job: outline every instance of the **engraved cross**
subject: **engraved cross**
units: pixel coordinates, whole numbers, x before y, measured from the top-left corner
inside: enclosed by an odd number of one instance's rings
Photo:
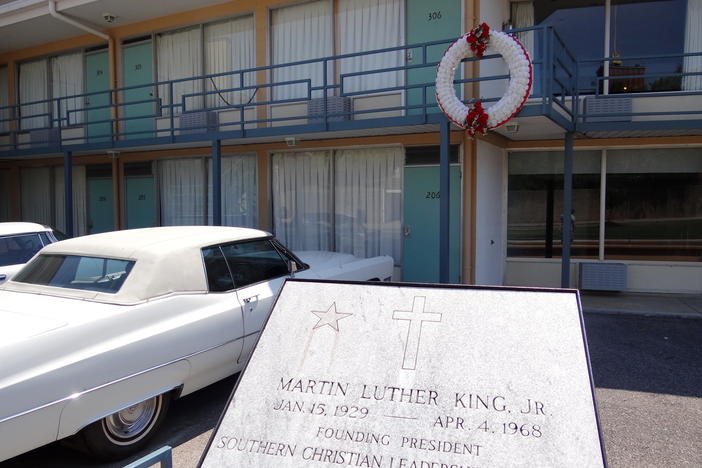
[[[424,312],[426,297],[418,296],[414,297],[412,311],[401,311],[397,310],[393,311],[393,320],[402,320],[409,321],[402,368],[412,370],[416,369],[416,365],[421,336],[422,326],[423,322],[441,322],[442,313]]]

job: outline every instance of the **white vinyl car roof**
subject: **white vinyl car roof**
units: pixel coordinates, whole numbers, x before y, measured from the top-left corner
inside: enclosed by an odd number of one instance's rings
[[[201,248],[211,245],[268,237],[269,233],[260,230],[232,227],[198,226],[174,226],[118,231],[73,238],[45,246],[39,254],[73,255],[132,260],[137,261],[120,290],[115,294],[83,290],[62,288],[9,281],[3,285],[4,289],[15,291],[30,292],[91,300],[116,304],[133,304],[177,292],[202,293],[209,291],[204,272]]]
[[[25,222],[2,222],[0,225],[0,236],[29,233],[40,232],[47,232],[51,230],[51,229],[43,225],[37,223]]]

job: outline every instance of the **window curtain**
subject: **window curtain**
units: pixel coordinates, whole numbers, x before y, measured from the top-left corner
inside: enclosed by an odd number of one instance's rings
[[[534,26],[534,3],[531,1],[523,1],[519,2],[511,2],[511,17],[514,28],[521,28]],[[523,44],[532,59],[534,58],[534,32],[532,31],[517,33],[516,35],[517,39]]]
[[[23,168],[20,175],[21,189],[21,215],[22,221],[34,222],[48,225],[52,224],[51,183],[51,168],[47,167],[39,168]]]
[[[373,148],[342,150],[335,152],[335,183],[334,188],[335,204],[335,245],[337,251],[348,253],[361,257],[369,257],[381,255],[389,255],[393,257],[396,264],[401,264],[401,243],[403,149],[399,148]]]
[[[687,9],[684,50],[685,53],[693,53],[702,52],[702,0],[688,0]],[[689,75],[682,78],[682,89],[686,91],[693,91],[702,90],[702,75]],[[686,73],[702,72],[702,56],[692,56],[684,58],[683,65],[683,71]]]
[[[85,166],[74,166],[72,172],[73,218],[73,236],[79,236],[87,234],[87,191],[86,170]],[[64,176],[64,167],[56,167],[54,174],[55,212],[55,227],[61,231],[66,232],[65,215]]]
[[[200,27],[191,29],[159,34],[157,38],[157,59],[158,81],[165,81],[202,76],[202,65],[200,31]],[[185,110],[189,111],[202,108],[202,95],[186,97],[183,108],[183,100],[184,96],[202,92],[202,79],[181,81],[173,84],[173,114],[180,114]],[[163,106],[170,105],[169,85],[160,85],[159,94]],[[168,115],[168,108],[163,108],[164,115]]]
[[[0,133],[7,132],[9,131],[9,119],[11,114],[9,109],[4,109],[4,107],[9,105],[8,84],[8,74],[7,67],[0,67]]]
[[[287,7],[279,8],[272,11],[271,22],[272,64],[282,64],[318,58],[333,55],[333,47],[331,7],[329,0],[321,0]],[[273,83],[296,80],[311,79],[311,86],[323,86],[323,62],[287,67],[273,69]],[[272,95],[275,100],[292,99],[305,99],[308,95],[308,84],[294,84],[296,85],[274,86]],[[319,91],[315,91],[311,97],[319,97],[323,94]],[[329,85],[332,81],[331,66],[328,73]]]
[[[205,214],[206,205],[205,201],[206,189],[204,161],[201,157],[196,159],[158,160],[160,197],[161,224],[165,226],[172,225],[203,225],[206,219]]]
[[[0,170],[0,222],[10,221],[10,196],[9,192],[10,178],[10,170]]]
[[[248,16],[224,22],[206,25],[204,29],[205,53],[205,75],[255,68],[255,40],[253,16]],[[213,108],[241,104],[246,104],[254,94],[253,90],[239,91],[223,91],[229,89],[250,86],[255,83],[255,72],[250,72],[243,75],[243,83],[240,75],[234,74],[206,79],[207,91],[216,93],[207,95],[207,108]]]
[[[274,230],[277,237],[288,247],[294,250],[331,250],[332,231],[331,178],[331,153],[327,151],[288,153],[274,153],[272,157],[272,182]]]
[[[47,115],[49,110],[48,102],[42,102],[34,104],[28,104],[33,102],[46,100],[48,98],[47,91],[47,79],[48,69],[46,60],[39,60],[20,64],[19,69],[19,88],[20,112],[22,116],[28,116],[21,119],[21,129],[25,130],[39,128],[45,128],[49,126],[49,120]]]
[[[339,54],[345,54],[394,47],[403,44],[404,0],[348,0],[339,3],[338,21],[339,29]],[[403,62],[403,51],[366,55],[341,60],[341,74],[401,66]],[[342,83],[344,93],[373,90],[397,86],[402,83],[402,72],[388,72],[345,78]]]
[[[256,154],[244,154],[240,155],[224,155],[221,160],[222,212],[222,224],[228,226],[248,227],[253,228],[257,227],[257,213],[258,209],[257,198],[257,179]],[[213,201],[212,166],[211,161],[208,159],[208,224],[212,224],[213,218],[212,199]]]
[[[83,93],[83,64],[84,60],[82,52],[64,55],[51,58],[51,66],[52,96],[54,99],[77,95]],[[74,97],[66,99],[60,99],[60,116],[58,110],[58,102],[53,102],[53,119],[62,119],[61,126],[77,125],[83,122],[82,112],[75,111],[83,108],[82,102],[84,98],[80,97]],[[54,126],[58,126],[57,120]]]

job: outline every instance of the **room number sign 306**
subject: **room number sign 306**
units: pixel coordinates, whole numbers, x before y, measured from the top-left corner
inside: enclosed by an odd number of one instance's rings
[[[433,21],[438,20],[442,18],[442,14],[441,11],[431,11],[433,12],[428,12],[428,20],[426,21]]]

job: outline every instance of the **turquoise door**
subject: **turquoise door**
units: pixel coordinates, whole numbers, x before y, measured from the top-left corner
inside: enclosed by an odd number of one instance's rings
[[[156,226],[156,216],[154,192],[154,177],[129,177],[125,179],[126,223],[126,228],[130,229]]]
[[[133,119],[135,117],[154,115],[154,94],[152,85],[124,90],[124,103],[135,102],[139,103],[124,105],[124,117],[130,119],[124,121],[123,130],[126,139],[153,138],[154,122],[152,117]],[[153,58],[152,42],[148,42],[125,47],[123,51],[123,79],[124,87],[147,85],[154,81],[152,64]]]
[[[91,143],[95,142],[110,141],[111,137],[112,125],[109,121],[111,114],[109,106],[110,102],[110,92],[107,92],[86,96],[85,103],[87,118],[87,129],[88,139]],[[109,63],[107,51],[86,55],[85,60],[85,85],[86,93],[90,93],[104,91],[109,90]]]
[[[426,166],[424,167],[406,167],[404,171],[404,226],[403,281],[434,283],[439,282],[439,230],[440,200],[441,194],[439,190],[440,183],[438,166]],[[450,269],[449,282],[459,283],[460,253],[460,167],[451,166],[450,231]]]
[[[107,178],[90,178],[87,180],[88,196],[88,231],[90,234],[110,231],[114,230],[113,217],[113,197],[112,180]]]
[[[447,39],[454,39],[462,34],[461,27],[462,8],[460,0],[407,0],[406,7],[406,44],[412,44]],[[424,58],[422,48],[416,48],[408,51],[407,65],[417,65],[439,61],[449,44],[442,44],[426,48],[428,57]],[[432,65],[407,71],[407,85],[415,85],[435,82],[436,74],[436,65]],[[423,88],[408,89],[406,96],[406,106],[421,106],[425,103],[422,99]],[[439,112],[435,98],[435,86],[429,86],[425,92],[426,105],[433,105],[429,112]],[[409,108],[408,114],[423,114],[422,108]]]

